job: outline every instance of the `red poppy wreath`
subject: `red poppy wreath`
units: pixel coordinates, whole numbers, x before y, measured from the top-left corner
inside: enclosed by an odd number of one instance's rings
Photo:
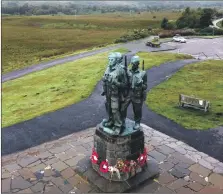
[[[100,164],[100,171],[104,173],[107,173],[108,171],[108,169],[109,165],[107,159],[106,161],[102,161]]]
[[[144,148],[144,152],[141,154],[140,155],[138,159],[137,159],[140,166],[143,166],[145,163],[147,159],[147,152],[146,148]]]
[[[93,149],[91,157],[91,161],[92,163],[97,164],[98,160],[98,153]]]

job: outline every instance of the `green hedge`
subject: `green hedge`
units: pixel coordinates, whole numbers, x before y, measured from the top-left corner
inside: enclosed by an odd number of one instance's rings
[[[115,43],[121,43],[130,41],[135,40],[141,39],[151,35],[152,34],[147,31],[148,30],[143,29],[141,30],[134,30],[134,31],[127,34],[125,34],[119,38],[115,40]]]
[[[158,34],[160,38],[166,38],[176,36],[174,35],[179,34],[183,36],[196,35],[196,33],[194,29],[184,29],[180,30],[166,30],[162,32],[161,32]]]
[[[202,29],[201,29],[199,33],[202,35],[212,35],[214,31],[214,36],[215,35],[223,35],[223,29],[219,29],[215,28],[214,29],[213,31],[213,28],[209,27],[206,28]]]

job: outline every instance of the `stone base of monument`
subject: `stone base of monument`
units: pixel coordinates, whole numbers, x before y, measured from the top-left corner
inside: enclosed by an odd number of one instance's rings
[[[130,190],[135,188],[146,181],[153,178],[158,176],[159,172],[159,168],[157,163],[155,161],[151,160],[147,161],[147,164],[144,169],[133,177],[125,181],[111,181],[107,179],[106,179],[94,170],[91,165],[91,160],[90,162],[89,157],[85,157],[87,158],[82,159],[77,165],[81,176],[88,181],[93,185],[98,188],[101,192],[106,193],[122,193],[130,191]]]
[[[100,175],[109,180],[114,181],[124,181],[134,176],[138,173],[141,172],[146,164],[147,153],[144,147],[144,134],[142,130],[133,130],[134,123],[127,121],[126,124],[126,128],[123,133],[117,136],[112,135],[112,130],[103,126],[103,122],[97,126],[96,131],[94,137],[94,146],[92,156],[92,166]],[[139,162],[141,157],[141,163]]]
[[[83,175],[93,184],[99,188],[103,192],[124,192],[136,186],[145,181],[158,175],[159,171],[158,165],[155,161],[147,160],[147,150],[144,146],[144,134],[142,130],[133,130],[134,122],[127,120],[126,123],[126,128],[123,133],[117,136],[112,135],[111,129],[106,128],[103,126],[103,122],[97,126],[96,131],[94,137],[94,145],[91,157],[84,160],[88,161],[80,161],[78,165],[81,169],[85,168]]]

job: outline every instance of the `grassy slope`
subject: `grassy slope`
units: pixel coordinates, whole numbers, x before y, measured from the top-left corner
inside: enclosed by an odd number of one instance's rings
[[[177,19],[180,13],[159,12],[154,14],[148,13],[139,14],[134,14],[131,16],[128,14],[122,14],[120,17],[119,14],[112,14],[77,16],[77,19],[73,16],[24,16],[20,17],[16,16],[6,17],[2,18],[2,73],[4,74],[13,70],[20,69],[27,66],[44,61],[48,58],[62,55],[80,50],[101,46],[113,43],[115,39],[119,37],[129,30],[133,30],[135,28],[147,28],[149,24],[152,27],[159,27],[161,19],[166,16],[170,19]],[[157,15],[155,19],[153,19],[153,15]]]
[[[223,73],[223,61],[206,61],[193,64],[187,66],[182,69],[167,81],[159,85],[150,91],[147,99],[146,104],[153,110],[158,113],[163,115],[187,128],[192,129],[206,129],[215,127],[223,124],[223,117],[217,116],[216,113],[222,113],[223,107],[223,79],[222,81]],[[178,107],[178,99],[180,93],[187,95],[191,95],[211,101],[211,109],[209,113],[205,113],[201,111],[197,110],[189,109],[183,109]]]
[[[141,58],[145,60],[145,69],[148,69],[154,66],[157,66],[165,62],[169,62],[184,59],[189,59],[193,58],[189,55],[182,55],[174,53],[158,52],[139,52],[138,54],[140,57]]]
[[[6,82],[2,84],[2,127],[8,126],[22,121],[30,119],[48,112],[50,112],[64,107],[78,102],[88,97],[92,92],[96,84],[101,78],[105,69],[107,61],[107,52],[68,63],[30,74],[18,79]],[[145,59],[145,69],[149,68],[155,65],[158,65],[167,61],[182,59],[184,55],[181,55],[169,53],[140,53],[139,55]],[[117,50],[124,53],[126,49],[119,49]],[[186,59],[189,56],[185,56]]]

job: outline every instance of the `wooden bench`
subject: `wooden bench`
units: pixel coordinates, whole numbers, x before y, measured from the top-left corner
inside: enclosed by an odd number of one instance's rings
[[[184,107],[191,107],[197,109],[204,110],[204,112],[207,112],[210,106],[210,102],[209,101],[198,98],[192,97],[193,96],[188,96],[181,94],[179,96],[179,106]]]

